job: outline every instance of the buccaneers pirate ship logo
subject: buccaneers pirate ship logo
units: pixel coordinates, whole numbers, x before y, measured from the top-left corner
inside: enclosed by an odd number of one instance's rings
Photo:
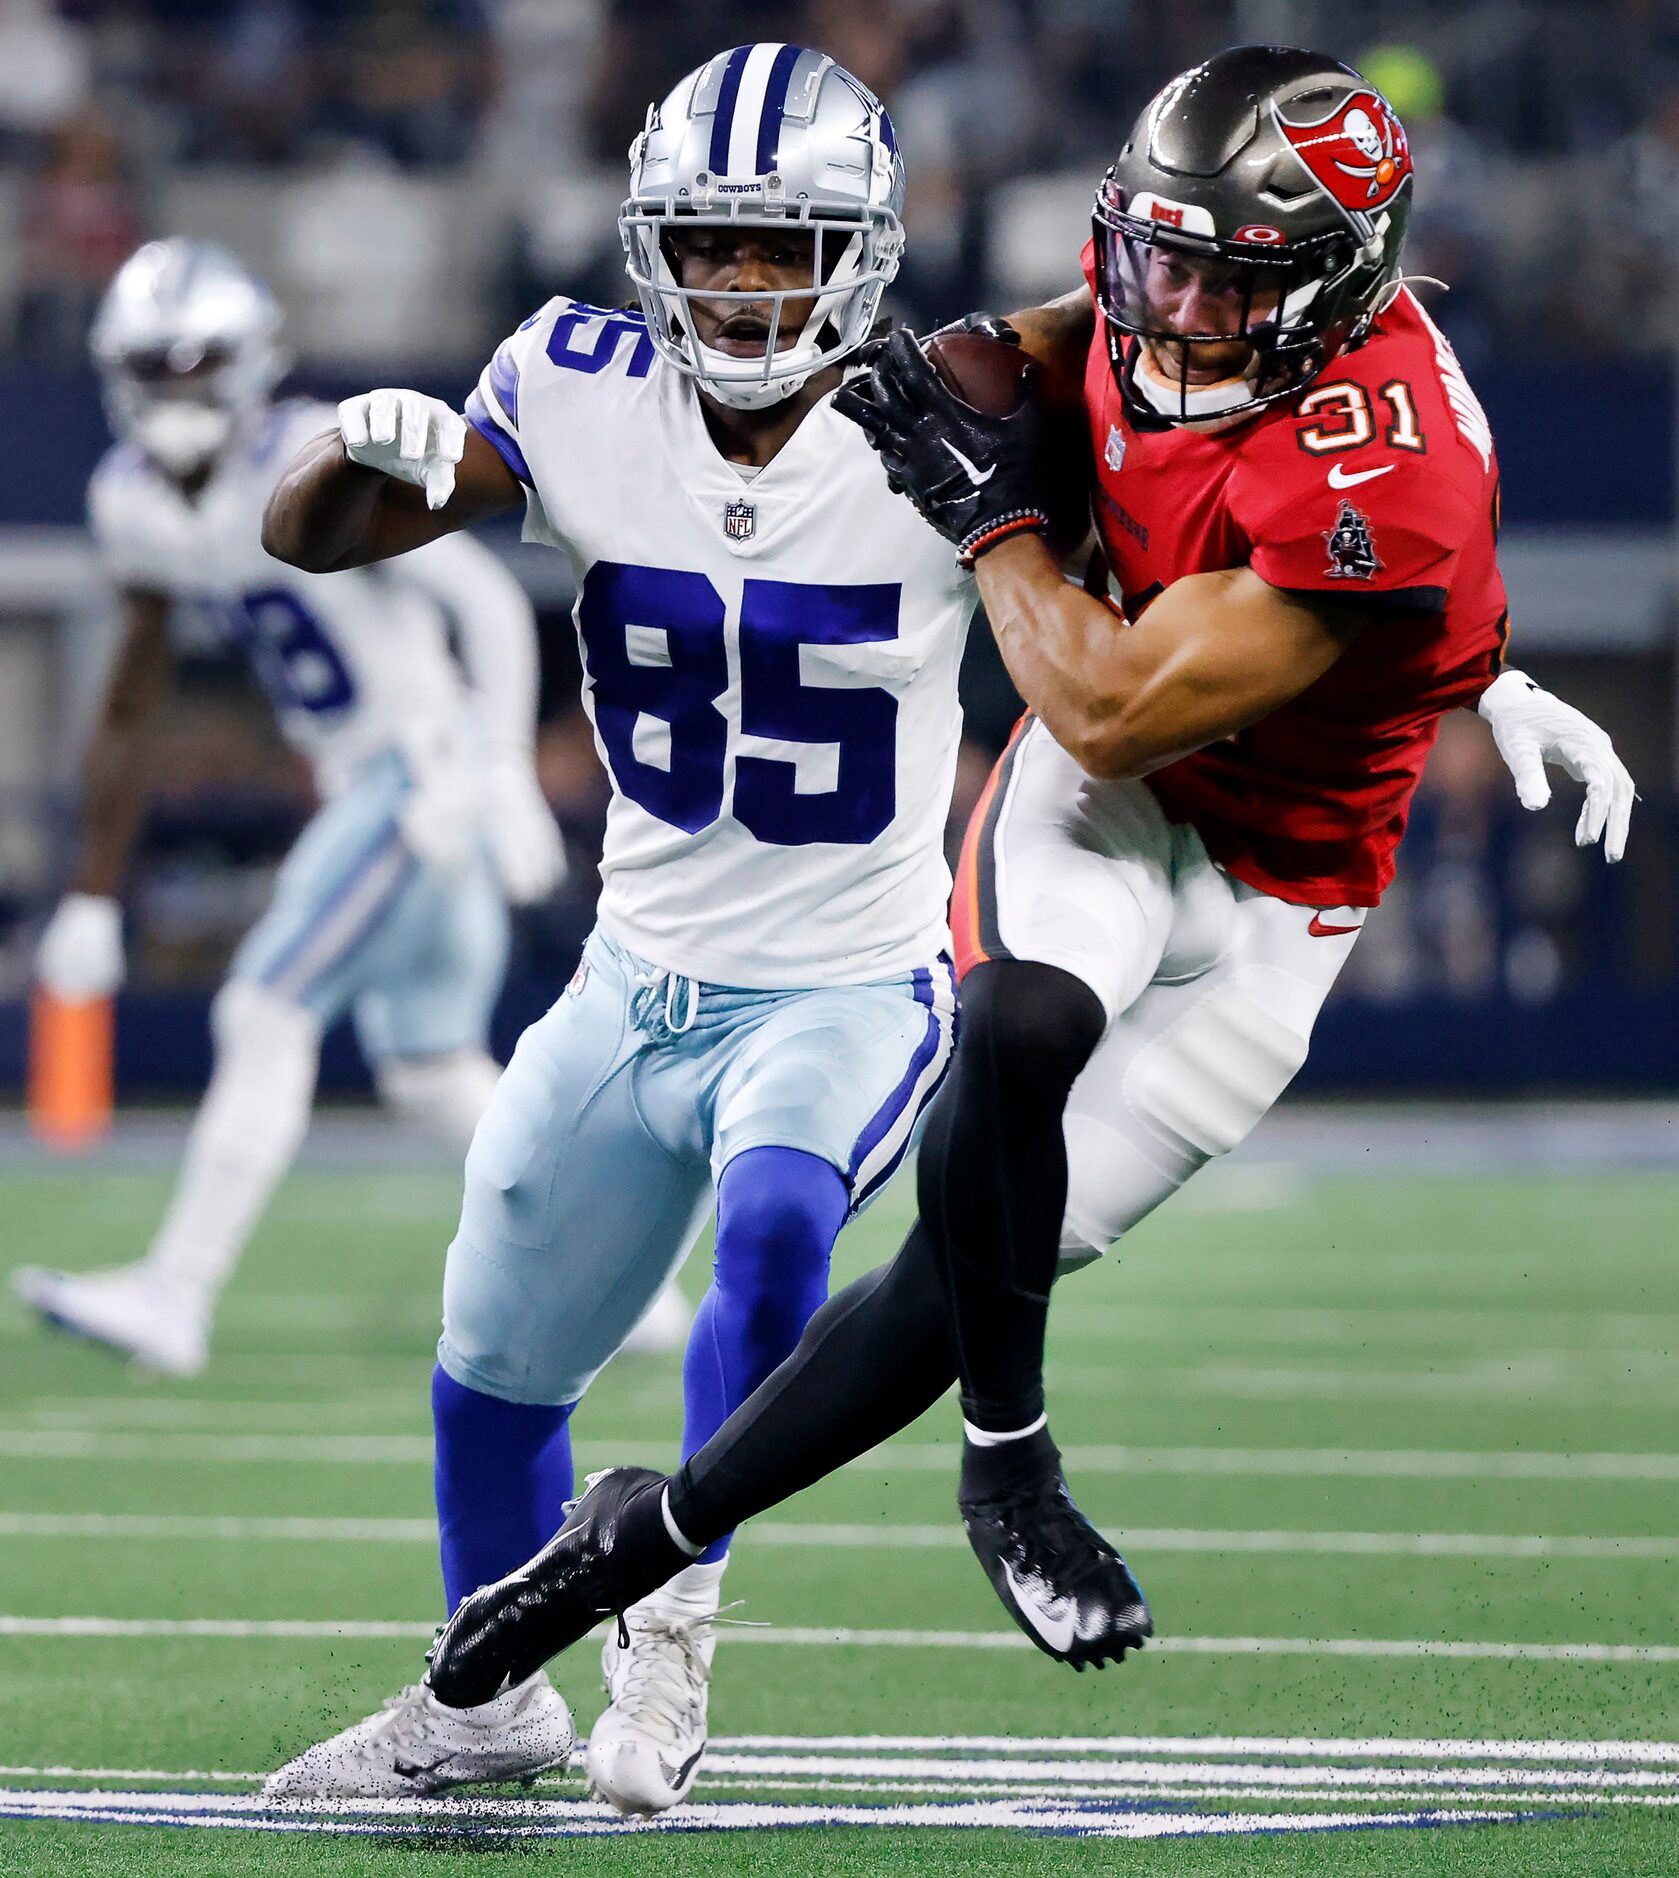
[[[1273,105],[1278,126],[1316,181],[1344,208],[1370,214],[1389,205],[1413,170],[1406,132],[1386,102],[1371,89],[1354,92],[1326,118],[1307,123],[1289,120]]]
[[[1324,534],[1329,556],[1328,576],[1332,578],[1370,580],[1383,566],[1376,554],[1368,518],[1349,501],[1343,499],[1333,528]]]

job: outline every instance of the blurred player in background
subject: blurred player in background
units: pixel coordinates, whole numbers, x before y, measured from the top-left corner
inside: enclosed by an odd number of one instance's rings
[[[1477,707],[1531,808],[1545,802],[1547,760],[1588,785],[1575,838],[1621,858],[1634,788],[1603,730],[1502,663],[1508,620],[1496,562],[1497,466],[1489,429],[1455,359],[1398,272],[1412,185],[1404,134],[1388,106],[1349,69],[1307,52],[1267,46],[1228,51],[1174,80],[1146,111],[1098,195],[1086,287],[1005,327],[1039,361],[1045,398],[990,416],[956,395],[905,333],[835,403],[867,429],[895,483],[972,563],[1000,651],[1030,709],[973,817],[955,893],[965,1035],[950,1083],[931,1113],[919,1168],[920,1221],[897,1258],[825,1304],[792,1358],[671,1482],[638,1467],[598,1475],[563,1532],[524,1570],[468,1602],[432,1653],[430,1676],[439,1699],[460,1703],[531,1667],[679,1567],[688,1550],[802,1488],[912,1421],[960,1379],[965,1440],[958,1500],[971,1542],[1008,1612],[1041,1650],[1078,1668],[1122,1656],[1150,1634],[1149,1610],[1125,1563],[1073,1505],[1048,1428],[1042,1359],[1049,1290],[1057,1272],[1091,1262],[1260,1121],[1303,1063],[1318,1010],[1388,881],[1411,798],[1443,712]],[[1116,599],[1070,585],[1050,549],[1043,401],[1082,400],[1097,468],[1093,507]]]
[[[322,1031],[349,1010],[384,1100],[463,1152],[500,1074],[485,1042],[507,955],[507,907],[544,898],[564,875],[563,845],[533,770],[537,661],[533,615],[525,593],[490,552],[468,539],[438,541],[380,570],[310,575],[271,558],[260,545],[261,512],[277,476],[305,441],[335,422],[329,407],[272,397],[285,368],[278,308],[263,284],[220,247],[169,239],[142,247],[115,276],[90,338],[117,442],[96,469],[88,492],[89,528],[120,600],[121,634],[85,767],[81,844],[72,886],[44,931],[36,968],[45,987],[69,1000],[114,993],[125,974],[119,891],[144,808],[144,757],[150,728],[170,683],[172,634],[185,631],[241,646],[288,739],[310,762],[322,805],[281,868],[271,908],[245,939],[211,1011],[215,1062],[169,1210],[142,1260],[84,1276],[21,1268],[13,1283],[42,1316],[174,1376],[200,1372],[217,1299],[309,1123]]]
[[[683,1453],[693,1453],[791,1348],[825,1294],[834,1236],[902,1159],[955,1041],[943,839],[961,724],[956,681],[974,593],[943,538],[890,492],[879,462],[829,399],[870,330],[902,250],[903,167],[888,116],[869,91],[823,54],[774,43],[734,48],[691,73],[646,119],[620,220],[640,313],[551,300],[498,349],[462,417],[415,392],[380,390],[341,406],[341,432],[311,444],[270,503],[267,538],[288,560],[323,569],[377,562],[488,515],[524,507],[526,535],[565,551],[577,575],[585,700],[612,783],[598,924],[567,994],[523,1037],[472,1144],[460,1228],[449,1252],[434,1402],[438,1509],[448,1607],[517,1565],[554,1529],[572,1492],[571,1410],[717,1207],[716,1268],[687,1349]],[[610,1707],[589,1732],[593,1786],[624,1811],[657,1812],[687,1794],[704,1748],[711,1655],[728,1534],[717,1533],[605,1649]],[[564,1703],[539,1672],[458,1711],[420,1685],[273,1776],[273,1794],[403,1793],[539,1771],[570,1746]]]

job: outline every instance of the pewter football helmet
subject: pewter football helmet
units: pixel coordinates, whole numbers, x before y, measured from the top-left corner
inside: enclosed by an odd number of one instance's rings
[[[628,267],[658,352],[720,402],[738,408],[764,408],[791,396],[818,370],[853,352],[870,333],[884,288],[896,274],[903,247],[904,168],[886,110],[868,89],[825,54],[791,45],[762,43],[726,51],[683,79],[649,115],[630,151],[630,193],[619,214]],[[712,293],[681,286],[666,237],[694,225],[811,230],[815,239],[811,288],[796,291]],[[762,357],[740,358],[700,343],[687,310],[692,299],[769,306],[769,331]],[[777,348],[784,304],[795,297],[814,297],[810,316],[793,344]]]
[[[212,243],[175,238],[146,243],[122,266],[109,287],[92,322],[89,346],[102,380],[107,412],[113,430],[174,474],[188,475],[215,456],[240,422],[261,408],[288,365],[276,342],[281,313],[267,287],[226,250]]]
[[[1097,193],[1094,215],[1097,296],[1117,383],[1134,415],[1176,423],[1257,410],[1299,393],[1338,353],[1358,343],[1394,291],[1415,183],[1408,139],[1392,107],[1354,69],[1315,53],[1276,45],[1229,48],[1172,80],[1144,110]],[[1156,305],[1157,267],[1208,265],[1241,289],[1236,332],[1186,333]],[[1195,343],[1234,337],[1250,340],[1254,355],[1244,379],[1194,392],[1188,385],[1188,358]],[[1181,367],[1176,388],[1145,374],[1145,350],[1177,348]]]

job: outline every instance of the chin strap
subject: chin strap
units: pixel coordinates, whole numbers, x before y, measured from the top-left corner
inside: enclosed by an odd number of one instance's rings
[[[1259,363],[1257,354],[1241,375],[1205,386],[1185,388],[1171,383],[1159,374],[1153,363],[1146,344],[1139,344],[1133,366],[1133,383],[1139,395],[1153,409],[1165,417],[1179,420],[1221,417],[1231,411],[1232,407],[1249,405],[1254,395],[1254,382]]]

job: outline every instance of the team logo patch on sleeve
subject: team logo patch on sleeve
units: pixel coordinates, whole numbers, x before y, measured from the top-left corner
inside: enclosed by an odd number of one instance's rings
[[[728,503],[724,511],[724,529],[727,537],[734,540],[748,540],[755,534],[755,504],[744,500],[736,500]]]
[[[1329,556],[1328,574],[1331,578],[1370,580],[1384,565],[1377,556],[1368,517],[1349,501],[1343,499],[1333,528],[1324,534]]]

